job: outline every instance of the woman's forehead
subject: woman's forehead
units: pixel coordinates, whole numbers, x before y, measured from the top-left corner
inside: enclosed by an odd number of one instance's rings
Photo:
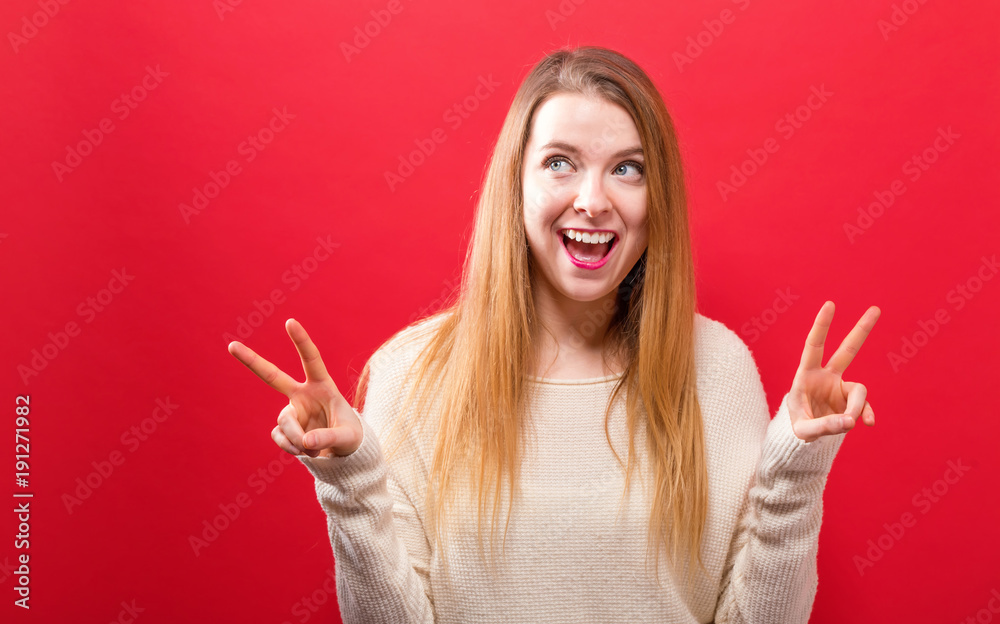
[[[571,146],[582,152],[594,155],[617,152],[640,145],[640,136],[628,112],[621,106],[603,99],[576,94],[561,93],[547,99],[535,112],[528,146],[528,150],[539,150],[551,146],[565,148]]]

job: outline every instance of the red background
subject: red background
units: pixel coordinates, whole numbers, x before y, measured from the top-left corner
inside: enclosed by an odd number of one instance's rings
[[[690,3],[513,0],[486,7],[460,2],[387,2],[279,4],[247,0],[220,15],[213,2],[69,2],[48,18],[36,0],[9,0],[0,10],[1,107],[3,217],[0,224],[3,306],[3,492],[32,491],[30,613],[13,607],[15,576],[0,566],[4,620],[109,622],[134,600],[142,621],[336,621],[336,604],[321,588],[333,561],[323,516],[306,470],[283,462],[268,434],[284,401],[226,353],[227,338],[277,288],[282,296],[245,342],[290,372],[302,374],[282,322],[293,315],[310,331],[337,383],[345,390],[378,343],[446,298],[459,274],[482,173],[512,96],[530,67],[547,52],[562,45],[597,44],[620,50],[645,68],[661,89],[678,127],[688,172],[700,311],[738,331],[755,353],[773,410],[789,386],[812,318],[827,298],[839,306],[827,345],[828,356],[868,306],[879,305],[883,316],[845,378],[866,383],[879,424],[850,433],[827,483],[814,622],[958,622],[988,607],[991,589],[1000,591],[996,402],[985,391],[995,386],[999,282],[986,264],[1000,248],[996,200],[999,6],[990,2],[865,2],[792,4],[761,1]],[[25,393],[32,398],[30,488],[14,487],[14,401]],[[200,213],[183,216],[181,208],[234,159],[240,171]],[[385,176],[440,127],[446,138],[391,190]],[[197,554],[189,540],[241,497],[249,506]],[[268,124],[276,107],[294,116],[251,161],[239,145]],[[719,183],[770,139],[773,154],[724,199]],[[808,103],[812,86],[831,93],[789,137],[779,121]],[[166,73],[125,118],[120,97],[141,84],[148,66]],[[0,562],[14,563],[14,513],[0,513]],[[869,221],[858,215],[897,179],[907,188]],[[101,139],[68,173],[53,170],[87,134]],[[65,502],[88,477],[99,485],[76,506]],[[121,269],[134,278],[117,294],[101,292]],[[941,309],[948,317],[926,341],[918,333]],[[336,246],[326,259],[310,262],[319,236]],[[932,148],[940,128],[958,135],[943,152]],[[178,406],[159,422],[151,420],[159,398]],[[920,344],[905,363],[892,364],[907,339]],[[345,57],[344,50],[366,27],[375,35]],[[100,479],[95,469],[117,452],[120,465]],[[913,180],[913,156],[936,161]],[[485,97],[475,97],[480,79],[497,83]],[[45,366],[24,377],[37,349]],[[107,305],[88,314],[87,298],[100,296]],[[970,467],[957,481],[948,460]],[[299,601],[313,595],[322,605],[312,612]],[[253,476],[269,466],[276,474],[269,483]],[[778,290],[798,299],[775,306]],[[113,131],[93,134],[106,117]],[[308,279],[291,279],[298,264]],[[767,331],[750,329],[757,316]]]

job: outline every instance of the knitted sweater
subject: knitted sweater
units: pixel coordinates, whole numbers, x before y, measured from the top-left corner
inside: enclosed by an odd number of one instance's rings
[[[758,369],[746,344],[723,324],[698,314],[695,325],[697,390],[703,418],[709,500],[701,555],[708,574],[698,571],[691,585],[672,575],[661,552],[659,585],[646,555],[650,497],[647,493],[644,430],[637,431],[635,451],[640,462],[627,498],[622,499],[625,474],[607,443],[603,415],[617,376],[577,380],[531,379],[530,442],[524,446],[519,491],[507,530],[505,555],[494,569],[478,548],[474,502],[455,499],[464,505],[452,512],[446,563],[424,528],[427,475],[433,453],[434,429],[418,427],[388,464],[383,453],[384,438],[398,413],[408,367],[425,338],[402,344],[400,338],[423,329],[408,328],[373,356],[360,446],[351,456],[299,458],[315,478],[316,495],[325,513],[333,551],[339,607],[345,623],[529,623],[640,622],[790,624],[808,622],[817,587],[817,553],[826,478],[845,434],[823,437],[808,444],[793,434],[785,395],[775,417],[771,419]],[[608,427],[621,459],[628,457],[624,402],[618,397]],[[505,482],[500,516],[502,536],[507,503]]]

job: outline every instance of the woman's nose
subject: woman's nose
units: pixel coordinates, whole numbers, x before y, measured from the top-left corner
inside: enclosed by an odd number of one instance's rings
[[[592,171],[580,177],[580,186],[573,204],[574,209],[586,213],[590,218],[611,209],[612,205],[604,187],[603,177],[599,171]]]

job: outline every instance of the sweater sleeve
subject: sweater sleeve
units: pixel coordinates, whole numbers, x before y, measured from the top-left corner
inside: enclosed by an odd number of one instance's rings
[[[818,584],[817,565],[818,541],[823,511],[823,493],[830,468],[846,434],[825,436],[808,443],[797,437],[792,428],[786,393],[774,418],[767,424],[760,456],[728,554],[715,615],[715,624],[806,624],[809,619]],[[738,376],[743,394],[738,404],[749,413],[738,415],[767,420],[770,414],[755,363],[752,370]],[[748,350],[745,355],[753,362]]]
[[[430,549],[416,511],[385,460],[379,440],[371,423],[362,414],[363,442],[353,454],[341,457],[298,457],[315,478],[316,495],[327,516],[327,525],[334,556],[338,603],[344,624],[381,623],[434,623],[429,576]]]

